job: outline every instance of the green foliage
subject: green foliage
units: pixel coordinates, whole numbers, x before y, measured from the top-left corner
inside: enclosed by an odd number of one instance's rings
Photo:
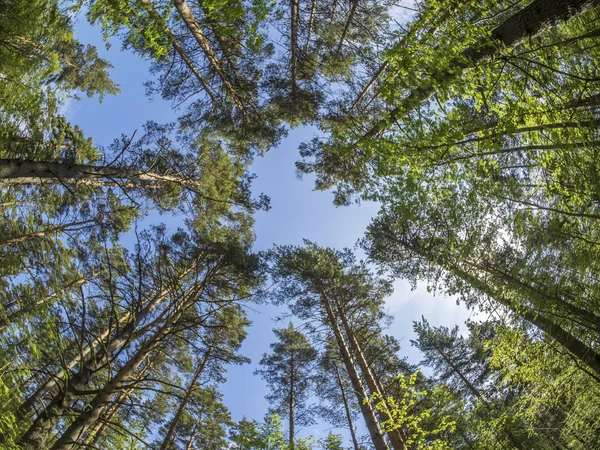
[[[383,400],[379,394],[374,394],[371,399],[379,411],[385,411],[390,417],[381,423],[385,431],[392,431],[401,428],[406,429],[409,435],[406,444],[416,449],[447,450],[453,448],[443,439],[439,439],[438,435],[448,432],[453,433],[456,428],[456,424],[452,417],[445,415],[437,418],[437,423],[432,427],[423,427],[423,422],[430,418],[435,406],[415,413],[415,406],[426,397],[431,397],[435,403],[443,404],[447,402],[449,394],[442,385],[431,392],[419,389],[417,382],[420,370],[410,375],[398,375],[396,379],[402,396],[398,399],[391,397]]]

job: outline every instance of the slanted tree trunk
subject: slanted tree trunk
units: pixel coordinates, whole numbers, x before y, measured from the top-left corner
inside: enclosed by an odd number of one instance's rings
[[[7,314],[5,318],[0,318],[0,330],[1,330],[10,324],[33,312],[38,308],[56,298],[61,294],[75,288],[83,285],[90,278],[80,277],[66,284],[63,288],[52,293],[35,301],[33,304],[25,306],[14,312]],[[13,307],[20,303],[16,301],[4,306],[5,310]]]
[[[98,166],[81,164],[13,159],[0,159],[0,187],[24,185],[63,184],[80,184],[92,186],[116,186],[138,188],[159,188],[166,183],[175,183],[185,186],[193,187],[197,185],[197,181],[174,175],[167,175],[146,171],[138,171],[133,169],[120,167]]]
[[[393,123],[403,114],[413,111],[432,95],[436,92],[438,86],[452,81],[461,74],[463,70],[473,67],[480,62],[493,56],[505,48],[512,48],[536,36],[546,29],[556,25],[586,11],[600,6],[600,0],[536,0],[516,13],[492,31],[489,43],[485,45],[466,49],[460,55],[449,62],[447,69],[436,74],[427,80],[427,84],[416,88],[406,97],[401,101],[400,105],[392,109],[389,114],[389,118],[378,122],[365,134],[364,138],[375,137],[387,128],[388,124]]]
[[[446,269],[456,276],[464,281],[474,288],[507,308],[515,314],[536,327],[555,340],[583,362],[598,375],[600,375],[600,355],[593,349],[561,327],[530,307],[507,298],[484,281],[462,269],[457,265],[424,251],[419,246],[390,237],[409,250],[425,259]]]
[[[120,409],[127,398],[134,392],[133,388],[122,391],[115,399],[110,407],[105,410],[102,416],[87,434],[84,440],[83,445],[93,449],[96,445],[96,444],[107,428],[114,417]],[[142,379],[146,372],[149,368],[151,364],[146,364],[140,372],[135,378],[138,380]]]
[[[313,0],[310,13],[309,22],[307,33],[307,39],[305,47],[305,52],[308,58],[308,54],[312,29],[314,25],[314,18],[317,4],[317,0]]]
[[[92,227],[98,221],[95,219],[69,223],[49,228],[45,230],[24,234],[10,238],[0,242],[0,248],[3,247],[15,244],[20,244],[24,242],[36,239],[44,238],[58,234],[67,231],[77,231]]]
[[[179,43],[169,28],[162,16],[155,10],[153,5],[150,0],[137,0],[159,26],[175,50],[200,84],[212,101],[213,105],[217,105],[219,103],[206,82],[196,67],[183,48]]]
[[[209,360],[213,349],[214,349],[215,343],[213,343],[206,351],[186,391],[184,398],[182,399],[176,412],[170,423],[169,428],[161,445],[160,450],[167,450],[172,442],[174,437],[176,427],[180,420],[186,408],[200,377],[204,371]]]
[[[347,420],[354,448],[354,450],[360,450],[358,441],[356,435],[355,429],[352,418],[351,410],[350,410],[343,383],[339,369],[336,362],[334,362],[338,384],[342,397]]]
[[[85,432],[97,422],[104,407],[131,377],[137,368],[159,344],[167,338],[173,331],[186,311],[196,302],[200,290],[196,287],[192,293],[188,294],[181,304],[174,308],[165,321],[164,325],[142,344],[137,351],[105,385],[100,389],[84,411],[75,419],[53,445],[50,450],[70,450],[77,437]]]
[[[295,450],[295,438],[294,440],[295,432],[294,428],[295,426],[295,419],[294,415],[295,403],[295,396],[294,389],[295,375],[294,358],[292,353],[290,357],[290,384],[289,407],[289,446],[290,450]]]
[[[378,394],[385,407],[383,410],[379,411],[384,421],[392,419],[387,411],[387,406],[385,392],[380,389],[369,363],[367,362],[361,347],[356,338],[345,314],[339,302],[335,301],[339,316],[341,319],[352,350],[367,384],[371,395]],[[400,428],[387,433],[394,450],[403,450],[406,448],[405,439]]]
[[[439,353],[443,360],[449,365],[451,369],[463,382],[467,388],[469,392],[482,402],[489,411],[491,406],[486,398],[481,393],[470,381],[445,353],[435,346],[435,350]],[[505,432],[512,446],[521,450],[527,450],[519,440],[514,435],[510,429],[506,429]]]
[[[130,312],[124,313],[118,320],[117,327],[120,331],[113,336],[105,345],[101,344],[113,333],[113,328],[106,328],[89,344],[84,347],[66,364],[63,369],[53,374],[33,393],[28,397],[15,413],[16,421],[21,421],[34,412],[37,404],[67,375],[68,371],[74,369],[81,361],[85,360],[84,366],[89,366],[98,363],[102,358],[107,357],[119,349],[131,339],[132,334],[145,319],[172,291],[169,287],[155,294],[157,295],[134,316],[132,321]],[[187,275],[194,271],[197,266],[197,260],[180,274],[177,279],[181,280]],[[92,353],[94,357],[94,361],[87,359]],[[101,350],[97,351],[101,345]]]
[[[362,414],[374,446],[376,450],[389,450],[381,429],[378,420],[367,393],[364,388],[350,352],[347,346],[332,307],[330,299],[326,296],[324,292],[321,292],[323,305],[326,311],[328,320],[333,330],[346,370],[358,399]]]
[[[221,80],[225,89],[228,93],[242,114],[246,112],[240,97],[232,85],[230,80],[223,70],[221,66],[220,62],[214,53],[208,41],[204,35],[200,26],[195,19],[190,9],[185,0],[172,0],[174,4],[185,24],[200,46],[204,54],[215,71]]]
[[[343,43],[353,19],[358,5],[360,0],[353,0],[344,28],[340,37],[336,51],[336,54],[339,55],[341,51]]]
[[[92,346],[88,346],[91,355],[82,366],[81,370],[68,378],[68,383],[65,388],[57,393],[36,418],[30,427],[20,440],[20,444],[26,450],[31,450],[41,447],[57,424],[65,410],[77,397],[76,392],[87,384],[97,369],[103,365],[113,353],[145,333],[155,325],[163,321],[163,317],[159,317],[143,329],[135,333],[137,326],[167,294],[158,297],[128,323],[110,341],[106,346],[102,346],[98,351],[91,351],[101,343],[97,340]],[[56,386],[60,380],[65,378],[66,374],[62,371],[59,377],[50,379],[22,404],[16,414],[17,418],[22,418],[30,410],[34,408],[37,401],[41,400],[51,387]],[[183,302],[172,310],[162,313],[168,315],[164,319],[168,323],[170,317],[181,315],[182,310],[187,303]],[[187,294],[188,298],[196,298],[204,288],[204,281],[194,286]],[[77,358],[79,363],[82,357],[81,353]],[[82,431],[86,431],[87,425]],[[167,289],[167,293],[171,291]]]

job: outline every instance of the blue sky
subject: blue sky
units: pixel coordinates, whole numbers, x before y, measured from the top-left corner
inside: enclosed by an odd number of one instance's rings
[[[298,158],[297,148],[300,142],[310,139],[315,132],[311,127],[291,131],[278,148],[272,150],[254,163],[253,170],[258,176],[254,184],[256,194],[263,192],[271,197],[272,209],[268,212],[259,212],[256,217],[256,249],[268,249],[274,244],[301,244],[304,237],[321,245],[337,248],[353,247],[364,231],[371,218],[377,211],[377,205],[372,203],[340,208],[333,207],[331,193],[313,191],[313,181],[309,176],[300,181],[296,176],[294,163]],[[122,133],[130,135],[148,120],[166,122],[176,118],[170,104],[158,98],[151,100],[146,97],[142,83],[151,77],[148,71],[149,65],[137,56],[120,50],[120,43],[115,40],[109,51],[105,49],[98,29],[91,27],[81,19],[76,27],[76,35],[82,42],[96,44],[102,56],[113,63],[112,77],[120,86],[123,92],[116,97],[106,97],[102,105],[95,99],[85,99],[79,102],[70,102],[66,110],[67,116],[99,144],[106,145]],[[253,373],[263,353],[268,351],[273,338],[272,328],[288,325],[274,321],[282,309],[266,305],[254,305],[247,313],[253,323],[241,352],[252,359],[252,365],[230,367],[228,380],[222,388],[226,403],[235,421],[244,417],[261,420],[268,407],[264,397],[267,391],[265,383]],[[409,340],[413,338],[412,323],[423,315],[434,325],[462,325],[471,313],[451,299],[429,294],[423,286],[412,292],[406,282],[396,282],[394,294],[387,301],[388,311],[396,318],[388,332],[401,340],[403,356],[407,356],[411,362],[418,362],[421,356],[410,345]],[[329,427],[324,426],[312,431],[318,432]]]

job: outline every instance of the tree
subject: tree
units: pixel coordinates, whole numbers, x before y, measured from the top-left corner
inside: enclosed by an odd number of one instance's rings
[[[305,335],[295,329],[291,321],[287,329],[273,329],[278,341],[270,345],[273,353],[264,355],[260,362],[264,368],[256,371],[262,378],[266,380],[271,389],[271,393],[266,397],[272,405],[278,405],[271,408],[271,413],[276,413],[288,418],[289,424],[289,449],[295,449],[295,433],[296,425],[307,425],[312,423],[311,406],[306,404],[312,389],[313,379],[313,364],[316,357],[316,351],[309,343]]]

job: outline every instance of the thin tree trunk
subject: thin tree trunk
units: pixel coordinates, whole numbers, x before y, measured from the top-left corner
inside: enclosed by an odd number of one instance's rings
[[[354,450],[360,450],[358,441],[356,437],[355,429],[353,423],[351,411],[348,402],[342,380],[337,363],[334,363],[338,382],[344,405],[347,420],[354,448]]]
[[[460,55],[449,62],[447,69],[436,74],[427,80],[427,84],[413,90],[399,105],[390,111],[389,118],[378,122],[365,134],[363,138],[375,137],[387,128],[388,124],[394,123],[401,115],[413,111],[432,95],[436,92],[438,86],[452,81],[461,74],[463,70],[473,67],[478,63],[493,56],[503,49],[514,47],[536,36],[546,29],[568,20],[579,14],[599,6],[600,0],[536,0],[516,13],[492,31],[489,44],[477,47],[471,47],[463,51]]]
[[[204,54],[213,68],[220,78],[226,91],[227,91],[242,114],[245,114],[245,108],[231,82],[223,70],[221,66],[220,62],[214,53],[208,41],[204,35],[200,26],[195,19],[190,9],[185,0],[173,0],[173,3],[190,31],[200,46]]]
[[[208,85],[197,69],[192,61],[177,40],[171,31],[163,18],[154,8],[150,0],[137,0],[159,26],[162,30],[163,34],[167,37],[174,49],[176,51],[198,81],[211,100],[214,106],[219,103]]]
[[[346,113],[348,114],[359,104],[366,95],[373,85],[377,82],[381,75],[382,75],[389,65],[389,61],[386,60],[382,63],[377,71],[369,81],[354,101]]]
[[[299,6],[299,0],[290,0],[290,8],[291,36],[291,76],[292,94],[295,94],[297,90],[297,52],[298,40]]]
[[[486,409],[490,410],[491,406],[488,401],[481,393],[466,377],[462,372],[452,361],[446,354],[439,349],[440,348],[435,347],[435,350],[440,354],[443,359],[450,367],[453,372],[458,375],[465,385],[470,392],[485,405]],[[510,442],[513,447],[523,450],[527,450],[519,440],[515,436],[510,429],[504,431]]]
[[[446,269],[471,286],[507,308],[515,314],[536,327],[555,340],[592,369],[596,374],[600,375],[600,354],[567,331],[531,308],[525,305],[506,298],[485,282],[474,276],[448,261],[441,260],[432,255],[428,254],[418,247],[394,238],[393,236],[389,236],[401,245],[429,261]]]
[[[193,442],[196,436],[198,428],[201,418],[201,414],[199,414],[194,424],[190,437],[186,446],[186,450],[191,450],[193,446]]]
[[[339,55],[341,51],[343,43],[353,19],[358,5],[360,0],[353,0],[350,11],[348,16],[341,36],[340,37],[336,51],[336,54]]]
[[[390,420],[391,418],[387,410],[387,405],[385,393],[379,387],[369,363],[367,362],[360,345],[357,340],[347,319],[346,315],[342,309],[340,303],[335,301],[336,306],[344,328],[352,349],[370,392],[379,396],[381,402],[385,405],[384,409],[379,411],[384,421]],[[406,449],[405,440],[400,428],[387,433],[394,450],[402,450]]]
[[[530,132],[542,132],[548,130],[559,129],[566,129],[570,128],[575,129],[589,128],[594,129],[600,127],[600,118],[578,122],[551,123],[534,126],[521,127],[511,131],[502,131],[476,137],[464,139],[460,141],[429,146],[409,147],[416,150],[429,150],[452,147],[467,144],[479,142],[487,140]],[[465,135],[481,132],[497,127],[499,123],[495,122],[494,123],[483,125],[481,127],[469,129],[464,131]],[[472,156],[480,156],[486,154],[475,154]],[[593,145],[592,142],[586,145]]]
[[[295,432],[294,428],[295,424],[294,410],[295,408],[295,395],[294,391],[295,371],[293,354],[292,352],[290,359],[290,386],[289,409],[289,449],[294,450],[295,446],[295,438],[294,440]]]
[[[347,372],[360,405],[361,411],[374,446],[376,450],[389,450],[374,410],[370,401],[370,399],[363,386],[359,375],[354,364],[350,351],[347,346],[331,305],[330,300],[322,291],[322,301],[332,328]]]
[[[38,416],[28,430],[21,439],[21,444],[26,450],[38,448],[46,441],[60,419],[65,409],[76,397],[74,390],[88,383],[90,378],[95,372],[97,367],[103,365],[114,352],[120,349],[132,340],[133,333],[140,322],[166,297],[171,289],[167,289],[149,304],[116,334],[107,345],[102,347],[99,351],[93,352],[91,358],[87,360],[78,373],[69,377],[69,382],[64,390],[57,393],[51,401]],[[16,413],[17,420],[21,420],[30,410],[34,408],[37,401],[42,400],[43,396],[62,379],[67,375],[62,370],[57,377],[51,377],[31,396],[21,406]],[[188,292],[188,297],[196,297],[204,289],[204,281]],[[175,307],[168,317],[179,314],[186,304],[184,303]],[[93,345],[85,347],[89,354],[100,343],[97,339]],[[77,360],[77,365],[83,358],[84,349],[71,362]],[[155,322],[161,322],[159,317]]]
[[[436,351],[440,354],[443,359],[450,367],[453,372],[456,373],[466,386],[469,391],[477,398],[481,400],[485,403],[487,403],[487,400],[479,391],[466,377],[459,369],[447,356],[447,355],[436,347],[435,346]]]
[[[88,433],[84,441],[84,446],[94,448],[96,444],[107,428],[110,422],[120,409],[125,401],[133,392],[134,388],[123,390],[116,398],[108,409],[106,409],[100,420],[96,423]],[[149,364],[146,364],[135,379],[139,380],[142,378],[150,366]]]
[[[73,231],[78,231],[86,228],[90,228],[91,224],[97,221],[93,219],[84,221],[74,222],[54,227],[41,231],[28,233],[10,238],[4,241],[0,242],[0,248],[3,247],[15,244],[20,244],[27,241],[51,236],[68,230]]]
[[[308,58],[308,53],[310,44],[310,40],[312,29],[314,25],[314,17],[316,9],[317,4],[317,0],[313,0],[312,3],[310,15],[308,28],[307,35],[307,39],[305,48],[305,52]]]
[[[56,298],[60,294],[82,285],[90,279],[82,277],[70,282],[63,288],[37,300],[32,305],[28,305],[12,313],[7,314],[6,318],[0,319],[0,330],[1,330],[10,324],[18,320],[22,317],[34,311],[41,306]],[[5,306],[6,310],[20,303],[15,301],[10,304]]]
[[[180,420],[185,410],[200,377],[204,371],[208,362],[215,343],[213,343],[206,351],[187,389],[184,397],[180,403],[179,407],[170,423],[169,428],[161,445],[160,450],[167,450],[174,437],[176,427]]]

